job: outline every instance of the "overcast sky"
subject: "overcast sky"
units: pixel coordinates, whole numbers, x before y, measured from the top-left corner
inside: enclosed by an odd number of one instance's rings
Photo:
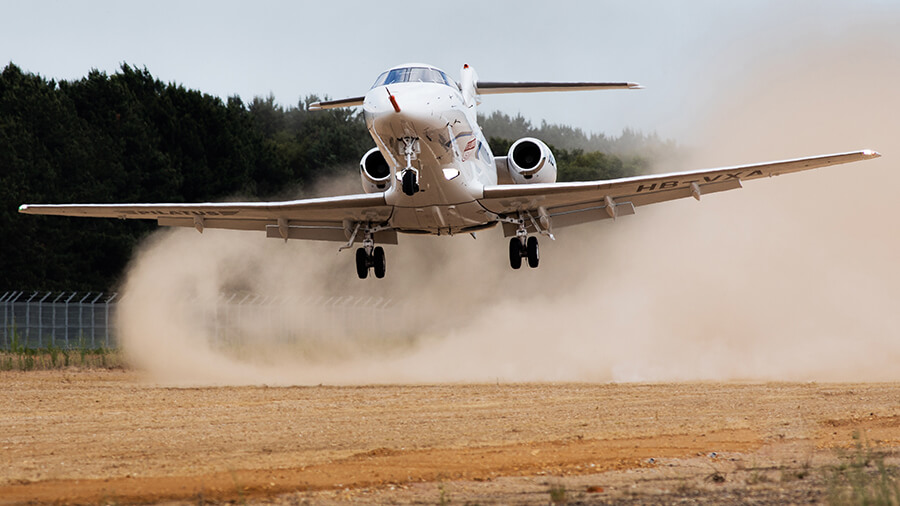
[[[280,104],[291,105],[310,93],[338,98],[363,94],[382,70],[400,63],[415,61],[437,65],[457,79],[462,63],[471,63],[483,80],[624,80],[640,82],[646,90],[498,96],[485,97],[482,109],[524,114],[529,119],[571,124],[589,131],[617,134],[626,126],[679,140],[679,123],[720,86],[751,77],[741,73],[754,60],[772,57],[795,43],[833,42],[849,30],[877,19],[882,38],[895,44],[900,38],[900,3],[895,0],[829,1],[568,1],[409,1],[361,2],[237,1],[14,1],[0,0],[0,60],[53,79],[77,79],[93,68],[112,73],[124,62],[149,69],[155,77],[223,97],[239,95],[246,100],[272,93]]]

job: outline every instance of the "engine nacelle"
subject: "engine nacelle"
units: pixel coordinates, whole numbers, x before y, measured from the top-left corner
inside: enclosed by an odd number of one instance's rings
[[[363,188],[366,193],[377,193],[385,191],[390,188],[391,184],[390,178],[391,174],[390,167],[383,155],[377,147],[368,151],[362,158],[360,162],[360,170]]]
[[[507,158],[509,173],[514,183],[520,184],[525,183],[556,183],[557,171],[557,164],[555,158],[547,145],[538,139],[532,138],[521,138],[510,147]]]

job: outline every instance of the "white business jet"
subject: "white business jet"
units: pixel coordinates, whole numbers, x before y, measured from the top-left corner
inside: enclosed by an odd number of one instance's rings
[[[365,194],[275,202],[243,202],[179,204],[98,204],[20,205],[19,212],[30,214],[157,220],[159,225],[191,227],[265,231],[270,238],[340,241],[344,250],[361,243],[355,254],[358,277],[366,278],[371,268],[378,279],[386,274],[385,250],[375,244],[398,244],[398,233],[445,235],[471,233],[500,225],[509,242],[510,267],[520,269],[524,258],[530,268],[539,266],[538,234],[554,239],[554,232],[561,228],[592,221],[634,214],[636,207],[649,204],[740,188],[743,181],[879,157],[878,152],[867,150],[732,167],[589,182],[556,183],[557,163],[547,144],[535,138],[522,138],[513,143],[506,156],[494,156],[476,120],[476,107],[482,94],[617,89],[639,89],[637,83],[559,82],[480,82],[472,68],[464,64],[458,84],[439,69],[425,64],[407,64],[383,72],[364,96],[310,104],[310,109],[362,106],[368,130],[377,145],[362,157],[359,169]]]

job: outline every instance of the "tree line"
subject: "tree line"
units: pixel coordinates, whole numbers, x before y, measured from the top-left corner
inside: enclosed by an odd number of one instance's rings
[[[156,226],[153,222],[26,216],[16,212],[21,203],[200,202],[239,198],[249,200],[293,198],[311,192],[317,181],[354,172],[362,155],[374,145],[360,111],[352,109],[309,111],[308,104],[319,99],[311,94],[292,107],[280,107],[273,97],[257,97],[248,103],[235,96],[224,99],[154,78],[149,71],[124,64],[112,75],[94,70],[81,79],[69,81],[48,80],[9,63],[0,76],[0,292],[12,289],[59,290],[113,290],[137,243]],[[627,130],[618,138],[585,134],[581,130],[544,123],[537,128],[523,118],[494,113],[480,119],[496,155],[503,155],[515,139],[528,135],[540,138],[551,146],[559,162],[559,179],[567,181],[615,178],[647,172],[653,159],[674,145]]]

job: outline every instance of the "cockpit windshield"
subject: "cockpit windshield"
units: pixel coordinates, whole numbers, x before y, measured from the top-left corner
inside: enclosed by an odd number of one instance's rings
[[[456,84],[443,72],[436,69],[423,67],[407,67],[403,68],[398,68],[387,71],[380,75],[372,87],[375,87],[397,83],[415,82],[444,84],[455,88]]]

